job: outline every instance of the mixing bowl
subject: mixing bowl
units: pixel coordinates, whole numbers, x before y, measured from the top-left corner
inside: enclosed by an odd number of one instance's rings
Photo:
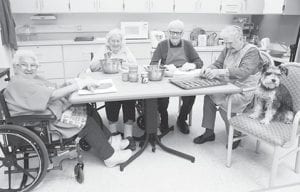
[[[103,72],[109,74],[113,74],[118,73],[122,63],[122,59],[113,58],[111,59],[101,59],[100,61]]]

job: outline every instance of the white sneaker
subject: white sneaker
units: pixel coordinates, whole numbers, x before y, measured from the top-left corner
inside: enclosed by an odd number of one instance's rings
[[[110,168],[122,163],[126,161],[131,157],[132,153],[132,151],[128,149],[127,150],[123,150],[115,151],[112,156],[105,160],[104,161],[105,165]]]
[[[111,136],[109,140],[109,142],[115,151],[122,150],[124,150],[130,143],[131,142],[127,139],[122,139],[121,135],[114,135],[116,136]]]

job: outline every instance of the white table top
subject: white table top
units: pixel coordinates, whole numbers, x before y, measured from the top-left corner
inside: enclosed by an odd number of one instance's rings
[[[133,99],[144,99],[164,97],[180,96],[201,95],[208,94],[227,93],[229,94],[241,92],[240,88],[230,83],[226,85],[205,88],[186,90],[180,88],[170,83],[168,78],[165,77],[162,81],[150,81],[146,84],[142,84],[141,81],[137,82],[123,82],[122,79],[121,74],[108,75],[100,72],[89,73],[93,78],[106,79],[112,79],[117,89],[117,92],[111,93],[98,94],[90,95],[80,95],[76,92],[71,95],[69,99],[73,104],[85,103],[105,101],[115,101]]]

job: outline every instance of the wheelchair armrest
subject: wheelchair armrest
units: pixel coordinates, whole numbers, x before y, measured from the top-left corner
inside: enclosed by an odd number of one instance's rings
[[[244,92],[254,91],[258,88],[256,87],[244,87],[246,88],[241,88],[243,93]]]
[[[10,117],[8,121],[13,122],[11,123],[21,124],[19,123],[24,124],[28,124],[26,123],[31,124],[38,123],[42,121],[51,121],[56,119],[56,116],[52,114],[48,115],[22,115],[18,116]]]

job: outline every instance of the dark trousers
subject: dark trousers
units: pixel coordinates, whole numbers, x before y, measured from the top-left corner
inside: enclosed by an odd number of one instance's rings
[[[111,122],[117,122],[119,118],[119,112],[122,105],[123,117],[123,122],[125,123],[129,121],[127,120],[132,120],[134,123],[135,119],[135,105],[136,101],[134,100],[128,100],[124,101],[121,101],[105,102],[105,108],[107,119]]]
[[[97,156],[102,160],[105,160],[112,156],[114,152],[114,150],[109,143],[108,140],[111,135],[110,131],[108,130],[102,122],[102,120],[98,112],[89,105],[88,106],[88,116],[85,127],[80,131],[78,135],[86,140],[91,146],[95,151]]]
[[[205,128],[209,129],[214,130],[215,124],[216,114],[217,110],[217,106],[210,97],[211,96],[205,95],[204,99],[203,112],[202,127]],[[229,132],[229,123],[227,117],[227,112],[221,108],[219,108],[219,111],[221,116],[224,121],[226,129],[227,135]],[[240,135],[240,132],[236,131],[235,130],[234,135]],[[232,113],[231,116],[235,116],[236,114],[237,113]]]
[[[187,117],[191,110],[195,101],[195,96],[183,96],[182,99],[183,103],[182,104],[178,118],[179,121],[183,121],[187,120]],[[169,104],[169,99],[168,97],[166,98],[158,98],[158,110],[160,114],[161,120],[161,125],[168,125],[168,113],[167,109]]]

